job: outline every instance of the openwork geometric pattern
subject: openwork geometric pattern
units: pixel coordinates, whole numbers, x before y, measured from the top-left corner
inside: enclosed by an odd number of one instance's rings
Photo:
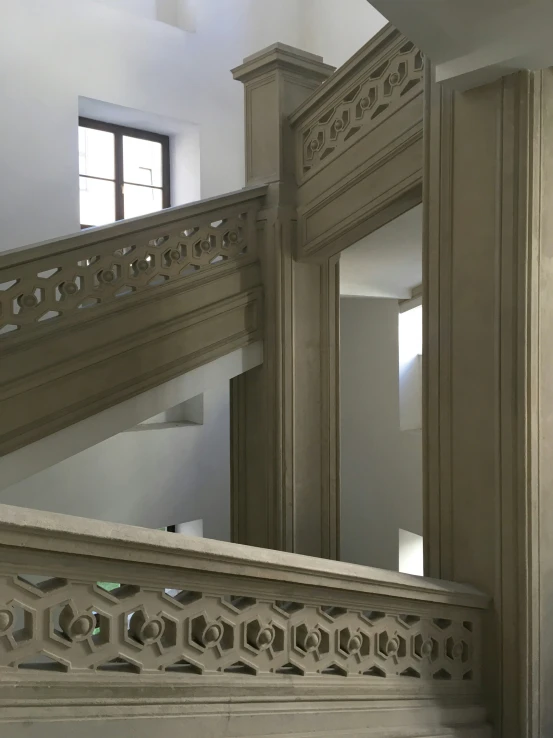
[[[184,279],[200,271],[213,268],[246,255],[254,244],[248,244],[247,214],[238,213],[232,216],[209,222],[188,219],[110,239],[55,255],[43,257],[17,267],[0,270],[0,339],[30,329],[80,315],[82,311],[120,302],[137,293],[161,286],[173,281]]]
[[[447,681],[472,681],[478,678],[479,659],[475,653],[475,622],[425,617],[410,611],[399,615],[364,609],[348,609],[329,603],[317,606],[288,601],[256,599],[249,596],[204,594],[194,591],[145,588],[115,583],[89,583],[27,575],[0,577],[0,671],[18,679],[43,670],[71,673],[93,673],[100,679],[107,673],[190,675],[221,674],[352,677],[373,680],[392,678]]]
[[[382,62],[355,82],[339,102],[327,107],[315,123],[302,132],[302,151],[300,176],[304,176],[341,152],[357,138],[374,128],[381,122],[383,114],[388,113],[402,104],[408,92],[416,88],[422,88],[424,62],[422,54],[411,42],[407,42],[388,60]]]

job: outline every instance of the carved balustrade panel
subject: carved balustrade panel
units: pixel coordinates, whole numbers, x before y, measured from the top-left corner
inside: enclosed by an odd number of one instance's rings
[[[358,139],[372,130],[394,111],[406,102],[411,91],[422,92],[424,61],[422,53],[408,40],[399,47],[392,50],[389,58],[380,58],[375,64],[363,66],[361,73],[356,74],[346,87],[340,97],[324,107],[315,121],[311,120],[299,129],[301,140],[301,160],[298,164],[298,178],[300,182],[317,171],[324,164],[338,156]]]
[[[234,215],[206,223],[201,219],[178,223],[96,244],[60,256],[44,257],[36,262],[27,263],[18,270],[11,269],[9,275],[0,270],[0,339],[15,331],[25,331],[44,322],[60,321],[74,315],[79,311],[124,300],[135,293],[161,286],[171,281],[180,280],[203,270],[210,269],[245,256],[253,246],[248,239],[247,212]]]
[[[133,296],[192,279],[211,271],[256,260],[256,213],[264,198],[266,187],[260,186],[188,206],[171,209],[130,221],[123,221],[104,228],[86,230],[77,235],[14,251],[0,254],[0,341],[33,333],[46,326],[84,319],[86,315],[97,314],[97,308],[125,306]]]
[[[20,678],[46,671],[102,675],[117,673],[187,675],[221,674],[353,677],[370,681],[394,678],[417,680],[474,682],[480,679],[478,623],[469,615],[445,617],[441,606],[434,618],[408,605],[399,613],[361,607],[353,608],[341,605],[339,599],[313,604],[247,595],[208,593],[178,589],[144,587],[117,582],[101,583],[25,575],[0,577],[0,673]]]

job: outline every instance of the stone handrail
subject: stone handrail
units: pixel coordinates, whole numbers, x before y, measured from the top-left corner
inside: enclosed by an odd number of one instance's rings
[[[0,505],[0,688],[17,685],[20,690],[48,674],[54,694],[56,684],[77,697],[113,681],[115,695],[120,674],[125,674],[127,687],[135,679],[163,690],[190,683],[226,690],[236,687],[235,679],[262,676],[278,685],[293,675],[300,684],[348,676],[348,689],[372,690],[393,682],[398,693],[476,694],[481,678],[481,621],[488,599],[470,587],[331,561],[107,523]]]
[[[295,140],[296,179],[298,186],[298,254],[300,258],[324,261],[422,200],[422,95],[424,87],[424,58],[421,52],[393,26],[387,25],[307,98],[289,118]]]
[[[422,53],[395,28],[389,24],[339,69],[296,110],[290,119],[293,126],[298,130],[301,141],[301,154],[297,161],[297,174],[300,183],[328,163],[363,136],[369,133],[392,113],[407,102],[413,94],[420,94],[423,88],[424,59]]]
[[[257,219],[268,189],[263,185],[100,228],[87,229],[76,235],[0,254],[0,456],[40,439],[133,396],[262,338],[263,292],[258,246],[260,225]]]
[[[0,341],[38,335],[45,329],[80,320],[86,320],[89,315],[87,308],[109,308],[126,304],[130,297],[170,283],[180,282],[201,272],[255,253],[254,235],[255,204],[265,196],[266,186],[249,188],[222,196],[101,227],[91,228],[74,235],[0,253]]]

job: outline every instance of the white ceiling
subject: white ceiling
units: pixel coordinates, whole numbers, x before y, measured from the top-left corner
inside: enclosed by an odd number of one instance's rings
[[[487,83],[518,70],[547,68],[553,64],[553,46],[551,42],[553,25],[553,3],[549,0],[369,0],[371,4],[434,62],[436,79],[461,90]]]
[[[411,298],[411,290],[422,283],[422,206],[417,206],[361,240],[343,252],[340,261],[340,293],[345,296],[364,296],[398,298]]]

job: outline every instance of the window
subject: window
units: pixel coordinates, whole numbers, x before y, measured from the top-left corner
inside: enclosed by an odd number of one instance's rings
[[[420,576],[424,576],[424,566],[423,537],[417,534],[401,529],[399,529],[399,562],[398,571],[402,573],[411,574]]]
[[[400,430],[413,431],[422,430],[422,340],[423,322],[422,305],[411,308],[399,313],[399,382],[400,404]]]
[[[169,138],[163,135],[88,119],[79,118],[79,179],[81,228],[101,225],[158,211],[170,205]]]

